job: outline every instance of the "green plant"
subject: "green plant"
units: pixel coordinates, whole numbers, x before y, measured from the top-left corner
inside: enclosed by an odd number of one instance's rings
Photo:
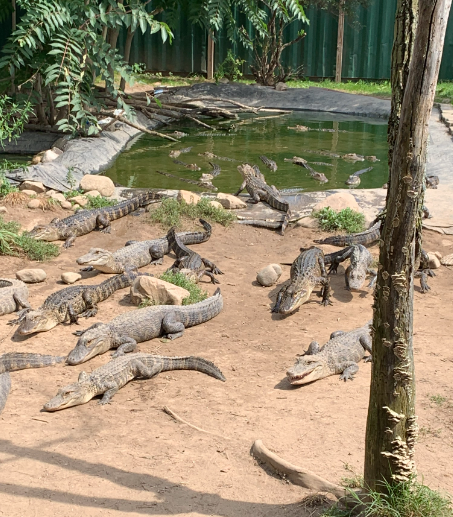
[[[102,208],[112,206],[118,204],[118,201],[114,200],[110,200],[102,196],[98,196],[94,197],[89,195],[87,195],[88,202],[85,208],[88,209]]]
[[[144,63],[135,63],[131,65],[132,73],[137,74],[144,74],[146,69],[146,64]]]
[[[182,301],[182,305],[190,305],[202,301],[208,297],[208,293],[187,277],[183,274],[179,272],[174,272],[168,271],[159,276],[160,279],[178,286],[183,288],[189,291],[190,295]]]
[[[78,196],[83,194],[84,193],[80,190],[74,189],[76,190],[72,189],[68,191],[63,193],[66,199],[70,199],[70,198]]]
[[[68,167],[68,171],[66,175],[66,180],[69,184],[71,188],[71,190],[73,190],[77,182],[73,174],[74,167]]]
[[[18,192],[18,188],[15,186],[11,185],[10,181],[6,178],[4,174],[0,172],[0,198],[2,198],[9,194],[13,192]]]
[[[16,140],[18,136],[23,132],[24,125],[28,120],[29,115],[33,111],[31,103],[27,100],[22,102],[13,102],[11,98],[6,95],[0,95],[0,145],[4,148],[4,143],[12,140]]]
[[[364,215],[349,208],[346,208],[338,212],[329,207],[326,207],[318,211],[313,212],[312,216],[318,219],[321,228],[325,231],[345,231],[348,233],[355,233],[363,231],[365,227],[365,220]]]
[[[219,65],[217,70],[214,74],[214,78],[217,84],[224,77],[231,81],[236,81],[240,79],[243,75],[241,68],[245,60],[240,59],[235,57],[231,49],[229,49],[226,57],[224,61]]]
[[[447,400],[447,398],[443,396],[439,395],[434,395],[430,396],[430,401],[434,403],[439,406],[442,406]]]

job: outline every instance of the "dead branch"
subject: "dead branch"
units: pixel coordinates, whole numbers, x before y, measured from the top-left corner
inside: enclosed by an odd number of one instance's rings
[[[202,101],[207,101],[224,102],[249,110],[253,110],[251,111],[256,112],[261,109],[260,107],[256,108],[250,107],[236,101],[230,100],[231,99],[226,99],[214,97],[197,97],[197,98],[193,100]]]
[[[198,124],[202,126],[211,130],[215,130],[217,129],[201,121],[194,117],[189,115],[185,115],[185,118],[189,119]]]
[[[219,437],[227,439],[230,439],[213,432],[205,430],[194,425],[188,422],[182,418],[166,406],[164,406],[162,410],[176,421],[180,422],[198,431]]]

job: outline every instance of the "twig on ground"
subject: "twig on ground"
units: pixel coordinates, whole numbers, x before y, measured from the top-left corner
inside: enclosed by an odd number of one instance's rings
[[[229,438],[222,436],[210,431],[205,430],[194,425],[188,422],[182,418],[166,406],[164,406],[162,410],[176,421],[180,422],[198,431],[219,437],[227,439]]]
[[[228,99],[213,97],[196,97],[198,98],[192,100],[201,101],[206,101],[223,102],[238,106],[238,107],[242,108],[256,112],[262,108],[258,107],[256,108],[248,106],[247,106],[239,102]]]

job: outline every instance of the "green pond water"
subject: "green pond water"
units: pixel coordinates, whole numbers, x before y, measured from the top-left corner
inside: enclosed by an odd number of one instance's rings
[[[142,137],[128,150],[122,153],[113,166],[106,173],[113,181],[127,187],[141,187],[179,189],[199,191],[201,187],[157,174],[157,169],[184,178],[199,180],[202,173],[209,173],[212,169],[208,162],[212,161],[221,167],[221,173],[212,181],[219,191],[230,193],[235,192],[241,183],[241,176],[237,170],[237,165],[242,162],[257,164],[265,175],[267,182],[281,189],[300,187],[307,191],[325,190],[346,187],[345,182],[349,175],[367,167],[373,167],[372,171],[362,174],[359,188],[380,188],[387,180],[387,124],[384,120],[357,118],[308,112],[296,112],[289,115],[279,116],[270,113],[242,117],[240,121],[224,121],[210,124],[217,126],[217,131],[206,130],[199,125],[179,124],[159,130],[171,134],[176,130],[189,134],[176,143],[146,135]],[[297,155],[311,162],[322,162],[329,165],[310,164],[316,171],[324,173],[329,180],[327,184],[321,184],[310,177],[308,170],[283,160]],[[324,155],[321,151],[342,154],[354,153],[366,156],[374,155],[381,161],[373,163],[369,161],[351,163],[339,158],[334,158]],[[180,155],[178,159],[188,164],[196,163],[202,171],[191,171],[175,163],[168,155],[170,151],[193,146],[192,151]],[[273,172],[266,168],[258,157],[263,154],[278,163],[278,170]],[[207,158],[197,155],[207,151],[221,157],[229,157],[239,161],[233,162]],[[314,131],[300,132],[287,128],[302,124],[314,130],[328,129],[334,132]],[[230,131],[225,131],[220,128],[228,128],[232,123],[235,127]]]

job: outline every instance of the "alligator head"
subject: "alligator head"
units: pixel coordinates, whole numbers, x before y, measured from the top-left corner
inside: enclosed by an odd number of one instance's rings
[[[78,258],[76,261],[79,265],[89,265],[93,267],[102,271],[107,270],[104,272],[110,272],[110,267],[113,267],[114,261],[113,254],[106,250],[99,248],[91,248],[87,254]]]
[[[52,412],[75,406],[84,404],[90,401],[96,394],[94,383],[90,379],[89,375],[85,372],[81,372],[79,375],[78,382],[69,385],[59,389],[56,396],[46,403],[42,408],[46,411]]]
[[[316,355],[306,355],[298,358],[293,367],[288,369],[286,373],[288,381],[293,385],[302,385],[328,376],[332,374],[331,370],[330,370],[326,361]]]
[[[348,185],[359,185],[361,181],[359,177],[354,175],[350,175],[346,181],[345,183]]]
[[[111,349],[112,339],[109,326],[101,323],[94,328],[89,329],[81,336],[76,345],[76,347],[67,355],[66,363],[70,365],[77,365],[87,361],[93,357],[104,353]]]
[[[237,166],[237,170],[240,172],[244,179],[251,176],[256,176],[256,173],[254,169],[248,164],[244,164]]]
[[[365,282],[366,278],[366,268],[356,267],[354,268],[348,267],[346,273],[348,280],[349,288],[352,290],[360,290]]]
[[[281,314],[287,314],[291,313],[296,310],[300,306],[308,301],[312,291],[312,289],[307,286],[290,284],[287,288],[282,294],[281,302],[279,306],[278,313]]]
[[[57,228],[51,225],[37,225],[27,234],[33,239],[41,241],[52,241],[59,240],[60,237]]]
[[[38,332],[46,332],[57,326],[59,322],[54,311],[47,309],[36,310],[27,312],[23,318],[21,319],[19,327],[17,331],[19,335],[26,335]]]

